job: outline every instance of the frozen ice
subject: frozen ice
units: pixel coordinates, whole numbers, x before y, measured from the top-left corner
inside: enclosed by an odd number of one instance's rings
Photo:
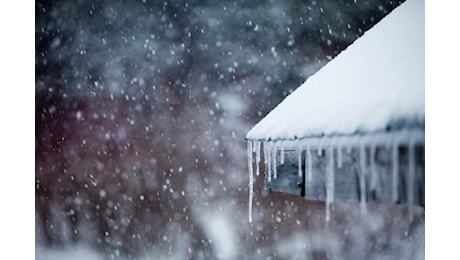
[[[392,194],[393,202],[397,202],[398,201],[399,179],[399,145],[398,140],[396,135],[395,135],[393,140],[391,152],[392,152],[392,184],[393,190]]]
[[[270,142],[264,142],[265,152],[265,156],[266,160],[265,167],[266,177],[269,182],[271,181],[271,157],[270,146]]]
[[[361,210],[362,214],[366,214],[367,212],[367,203],[366,205],[367,200],[366,189],[367,189],[366,184],[366,177],[367,173],[366,164],[366,150],[364,142],[362,141],[359,148],[359,161],[360,169],[359,173],[360,185],[360,196]]]
[[[256,150],[255,148],[256,158],[256,175],[259,176],[260,168],[260,162],[261,158],[260,157],[261,143],[260,141],[256,141],[255,144]]]
[[[298,176],[301,177],[302,175],[302,146],[299,145],[297,148],[297,155],[298,161],[297,159],[298,171]]]
[[[375,145],[371,145],[370,150],[370,191],[374,191],[377,189],[378,181],[378,174],[376,169],[375,160],[375,153],[376,149]]]
[[[312,158],[310,146],[311,145],[307,144],[306,155],[306,157],[308,161],[306,165],[308,166],[308,181],[312,181]]]
[[[333,202],[334,198],[334,147],[330,146],[327,153],[328,159],[327,171],[326,182],[326,214],[325,218],[326,222],[330,222],[330,211],[331,203]]]
[[[279,142],[281,143],[280,146],[280,164],[283,165],[284,165],[284,143],[283,141]]]
[[[337,149],[337,166],[338,168],[342,168],[343,160],[343,156],[342,152],[343,153],[341,144],[339,142]]]
[[[414,186],[416,182],[415,175],[415,153],[414,148],[415,150],[414,138],[410,136],[410,139],[408,147],[408,171],[407,190],[408,194],[407,195],[407,202],[409,206],[410,219],[414,218],[413,217],[413,213],[414,199],[415,193]]]
[[[253,176],[253,160],[252,155],[253,153],[252,142],[247,142],[247,152],[248,160],[249,180],[249,222],[252,223],[252,211],[253,193],[253,181],[254,183]]]
[[[276,159],[277,155],[276,157],[277,152],[276,143],[274,143],[276,142],[272,143],[272,153],[273,151],[272,157],[273,161],[272,163],[273,169],[273,173],[274,179],[277,179],[277,161]]]

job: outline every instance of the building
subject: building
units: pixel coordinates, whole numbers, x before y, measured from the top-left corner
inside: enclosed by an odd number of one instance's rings
[[[297,194],[310,199],[326,201],[326,220],[329,220],[329,206],[334,200],[360,201],[364,213],[368,201],[380,201],[396,203],[424,204],[424,161],[425,119],[424,74],[424,1],[408,0],[394,10],[306,81],[270,112],[247,133],[250,198],[249,206],[251,219],[254,170],[256,175],[264,168],[264,185],[266,189]]]

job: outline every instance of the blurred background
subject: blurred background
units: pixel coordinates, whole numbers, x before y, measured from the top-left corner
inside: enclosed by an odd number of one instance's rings
[[[409,222],[405,206],[371,205],[367,216],[361,216],[358,205],[336,203],[328,225],[324,220],[324,203],[309,201],[293,195],[262,191],[263,177],[256,178],[253,223],[248,223],[248,177],[245,136],[248,130],[302,83],[403,1],[204,1],[40,1],[35,1],[35,234],[37,259],[51,259],[53,252],[72,249],[104,259],[255,259],[364,259],[414,259],[424,256],[424,216],[422,212]]]

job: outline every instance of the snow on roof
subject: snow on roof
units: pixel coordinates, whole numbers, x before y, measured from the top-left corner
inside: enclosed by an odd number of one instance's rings
[[[424,95],[424,0],[408,0],[393,11],[336,57],[308,79],[297,89],[287,97],[247,133],[246,140],[289,140],[317,136],[348,135],[358,133],[373,133],[396,127],[424,129],[425,112]]]

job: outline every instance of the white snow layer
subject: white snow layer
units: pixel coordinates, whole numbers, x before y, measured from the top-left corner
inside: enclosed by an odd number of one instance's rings
[[[308,79],[247,133],[246,138],[250,140],[288,140],[321,135],[352,134],[358,132],[374,132],[384,130],[389,125],[396,122],[402,127],[413,125],[424,126],[425,115],[424,92],[424,0],[408,0],[389,14],[341,53]]]

